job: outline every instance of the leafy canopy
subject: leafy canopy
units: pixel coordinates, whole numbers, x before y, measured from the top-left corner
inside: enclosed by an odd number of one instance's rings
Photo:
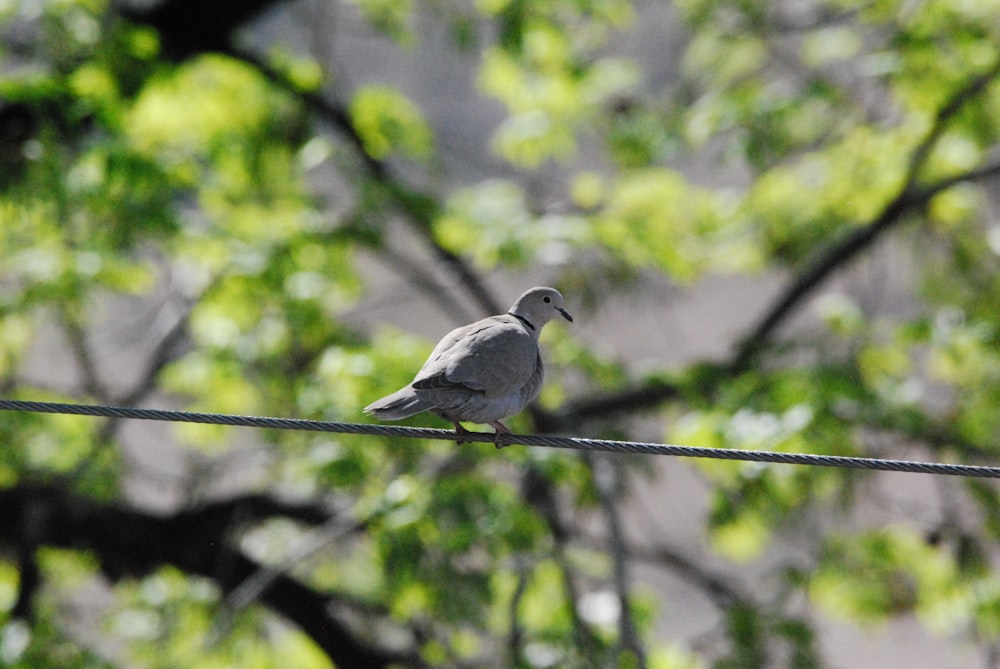
[[[638,413],[661,422],[666,440],[703,446],[994,462],[1000,417],[1000,232],[993,221],[1000,135],[1000,5],[994,0],[752,2],[689,0],[673,2],[677,63],[628,48],[655,9],[623,0],[488,0],[464,5],[368,0],[313,11],[356,11],[385,49],[418,53],[424,24],[443,25],[498,118],[479,161],[502,165],[488,178],[450,172],[447,135],[430,113],[429,94],[382,81],[341,86],[339,67],[282,44],[266,57],[184,43],[161,13],[126,10],[104,0],[0,3],[0,385],[9,397],[127,404],[175,402],[196,410],[356,421],[363,404],[410,381],[432,342],[357,318],[371,290],[360,258],[380,258],[433,310],[441,282],[398,237],[410,234],[440,262],[455,292],[482,312],[494,298],[484,287],[487,272],[544,273],[589,310],[641,286],[694,285],[711,276],[779,276],[787,307],[762,314],[728,361],[653,362],[643,370],[561,328],[546,331],[550,376],[538,410],[513,420],[517,430],[552,427],[628,437]],[[639,667],[670,669],[822,665],[816,616],[833,615],[867,626],[913,615],[935,633],[966,635],[989,652],[1000,636],[1000,593],[990,548],[1000,536],[1000,499],[990,482],[942,481],[922,518],[900,513],[886,526],[862,522],[893,477],[724,462],[690,463],[710,491],[702,522],[712,552],[741,566],[769,556],[766,587],[722,577],[664,537],[619,536],[640,466],[531,449],[520,450],[288,432],[253,436],[218,426],[180,425],[134,436],[120,422],[9,413],[0,418],[0,506],[20,518],[19,494],[65,489],[101,509],[136,508],[132,486],[144,476],[133,451],[177,443],[191,463],[180,482],[154,476],[186,508],[210,508],[200,486],[236,459],[264,454],[238,494],[293,495],[347,520],[318,554],[296,561],[287,575],[307,590],[351,643],[404,666]],[[78,539],[1,520],[0,605],[0,665],[15,667],[331,666],[319,631],[274,623],[295,613],[273,599],[230,609],[231,584],[219,572],[139,561],[141,546],[125,547],[115,561],[95,548],[97,534]],[[318,520],[280,506],[232,524],[212,542],[191,534],[190,555],[205,556],[227,545],[261,565],[277,565]],[[719,630],[695,647],[662,630],[682,605],[626,583],[639,558],[651,555],[653,567],[686,579],[714,605]],[[70,606],[98,580],[111,586],[91,628],[75,628]],[[859,255],[872,257],[862,280],[809,301],[816,287]],[[871,286],[886,261],[904,266],[902,286]],[[64,357],[51,377],[39,356],[54,348]],[[779,537],[802,548],[794,559],[774,548]],[[662,521],[693,510],[670,501]],[[794,314],[806,325],[777,331]]]

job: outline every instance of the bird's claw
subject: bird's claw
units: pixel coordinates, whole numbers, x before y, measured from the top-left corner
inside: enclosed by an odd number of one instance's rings
[[[495,428],[495,432],[493,436],[493,442],[497,450],[510,446],[512,443],[504,443],[511,434],[510,430],[503,424],[498,421],[490,424]],[[482,434],[466,430],[460,423],[454,422],[456,444],[459,445],[471,441],[466,437],[471,434]]]
[[[510,445],[510,443],[502,443],[511,433],[509,429],[504,424],[499,421],[491,423],[495,430],[493,442],[495,446],[498,450]]]

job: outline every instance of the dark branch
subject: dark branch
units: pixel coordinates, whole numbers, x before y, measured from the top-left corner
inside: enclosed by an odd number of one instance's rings
[[[178,62],[204,52],[223,53],[253,66],[276,85],[297,97],[318,116],[334,127],[353,149],[370,177],[383,187],[397,210],[402,213],[436,258],[487,314],[501,313],[502,309],[477,272],[460,256],[443,247],[435,238],[432,225],[439,207],[438,198],[409,187],[391,173],[389,164],[367,153],[362,139],[355,129],[347,111],[318,92],[304,91],[292,83],[279,71],[257,56],[236,48],[232,38],[235,31],[268,9],[287,0],[223,0],[207,3],[196,0],[168,0],[149,10],[136,10],[121,6],[118,10],[125,18],[154,27],[161,35],[168,55]]]
[[[41,573],[37,561],[36,552],[39,546],[39,537],[46,521],[42,505],[37,503],[29,493],[15,518],[20,522],[20,534],[16,543],[16,550],[19,576],[17,599],[11,611],[13,617],[31,621],[33,615],[33,607],[34,595],[41,584]]]
[[[91,551],[105,574],[113,581],[128,576],[143,576],[164,565],[172,565],[189,574],[213,579],[226,594],[262,569],[231,544],[234,523],[280,516],[316,523],[328,515],[315,506],[290,504],[257,495],[224,501],[162,518],[133,509],[99,503],[54,485],[21,486],[0,490],[0,544],[19,547],[26,540],[38,545]],[[424,666],[416,653],[401,653],[378,648],[359,638],[350,627],[330,613],[328,597],[285,575],[278,575],[260,592],[260,602],[298,626],[328,655],[337,667]],[[46,522],[33,524],[34,536],[26,538],[22,512],[29,508]]]
[[[531,409],[536,431],[540,433],[553,433],[576,427],[581,422],[600,419],[620,414],[650,409],[677,397],[681,392],[681,387],[674,382],[660,378],[648,380],[637,386],[616,392],[600,392],[570,400],[559,410],[554,412],[547,412],[537,408]]]
[[[743,340],[729,366],[734,375],[746,370],[760,351],[768,344],[774,332],[785,320],[795,307],[837,269],[843,266],[862,251],[868,248],[886,231],[906,220],[905,215],[909,212],[922,209],[934,196],[958,183],[978,180],[1000,173],[1000,161],[985,164],[973,170],[941,180],[924,188],[916,189],[912,186],[904,187],[893,200],[889,202],[875,219],[863,227],[851,230],[817,256],[791,283],[747,337]]]
[[[833,243],[804,268],[777,300],[747,337],[742,340],[730,365],[733,374],[738,374],[747,369],[757,355],[769,342],[772,334],[793,310],[808,295],[831,274],[854,258],[860,252],[868,248],[885,232],[904,221],[906,212],[923,208],[935,194],[961,181],[975,180],[993,172],[980,173],[981,168],[920,189],[917,185],[920,174],[933,148],[949,123],[962,108],[1000,74],[1000,58],[992,67],[971,79],[954,93],[939,109],[927,133],[911,154],[907,172],[898,193],[871,222],[848,232]]]
[[[569,530],[560,516],[556,494],[553,483],[541,472],[533,467],[526,471],[522,481],[522,496],[526,502],[536,510],[547,525],[554,544],[553,558],[560,569],[569,615],[572,623],[574,639],[582,656],[588,658],[591,666],[599,666],[596,656],[603,644],[580,615],[578,608],[580,597],[580,589],[573,571],[568,562],[567,553]]]
[[[433,223],[439,211],[440,204],[437,196],[414,189],[392,174],[389,164],[369,154],[346,109],[317,92],[303,91],[287,80],[283,74],[255,55],[237,50],[230,50],[228,54],[255,67],[275,84],[301,99],[305,105],[334,128],[355,151],[370,178],[380,185],[395,207],[405,218],[441,264],[469,294],[486,314],[502,313],[502,307],[485,285],[481,277],[472,268],[465,259],[442,246],[434,236]]]
[[[645,651],[635,625],[631,610],[629,565],[619,504],[621,500],[621,474],[616,463],[609,458],[585,454],[585,460],[589,465],[600,505],[602,509],[608,533],[608,544],[606,552],[611,558],[613,579],[621,610],[619,616],[619,645],[633,655],[635,665],[640,669],[645,669],[647,664]]]
[[[115,400],[115,403],[125,406],[133,406],[140,403],[155,389],[159,374],[165,367],[177,357],[179,349],[187,338],[190,314],[195,302],[188,300],[184,312],[174,323],[164,336],[159,340],[148,361],[147,365],[136,384],[131,390]]]
[[[904,191],[917,183],[921,170],[934,147],[946,128],[950,120],[961,111],[966,104],[979,94],[1000,75],[1000,56],[990,68],[969,80],[966,85],[954,91],[951,97],[940,107],[928,132],[922,141],[916,148],[911,156],[905,182]]]
[[[234,498],[210,503],[193,510],[182,512],[179,516],[182,522],[197,522],[207,523],[221,529],[232,525],[233,518],[245,523],[250,524],[276,518],[295,520],[310,525],[318,525],[328,521],[331,512],[322,506],[314,503],[285,501],[266,494],[248,494]]]
[[[516,570],[517,582],[509,607],[510,628],[507,639],[507,645],[511,666],[526,666],[526,662],[523,656],[522,647],[524,632],[519,617],[519,610],[528,585],[528,570],[520,562]]]
[[[82,388],[84,392],[102,402],[109,401],[109,394],[106,387],[97,371],[92,352],[88,343],[86,331],[83,325],[64,307],[60,309],[59,317],[70,347],[82,376]]]
[[[147,9],[123,5],[118,6],[119,13],[131,21],[148,25],[158,30],[167,53],[171,58],[180,61],[205,52],[223,52],[229,48],[234,32],[267,10],[286,0],[216,0],[209,2],[198,0],[164,0]]]
[[[724,609],[740,604],[755,604],[754,598],[749,593],[743,592],[730,581],[719,575],[711,573],[705,567],[694,560],[679,553],[668,546],[646,547],[635,546],[629,549],[629,554],[632,558],[660,565],[669,569],[686,581],[697,586],[720,608]]]
[[[1000,174],[1000,159],[989,161],[976,168],[921,186],[916,185],[920,171],[945,125],[961,110],[962,106],[1000,75],[1000,61],[991,68],[974,78],[955,93],[936,115],[935,122],[925,138],[912,154],[907,178],[897,194],[871,222],[851,230],[833,242],[807,264],[765,312],[754,328],[740,342],[731,358],[719,364],[707,364],[702,367],[712,373],[706,377],[711,382],[703,389],[711,392],[716,385],[747,370],[760,353],[771,344],[774,333],[811,293],[833,273],[869,247],[887,231],[906,220],[906,214],[924,208],[934,196],[960,183],[976,182]],[[615,414],[652,408],[678,396],[682,391],[682,385],[662,378],[654,378],[634,388],[572,401],[558,413],[539,414],[539,430],[560,431],[588,419],[599,419]]]

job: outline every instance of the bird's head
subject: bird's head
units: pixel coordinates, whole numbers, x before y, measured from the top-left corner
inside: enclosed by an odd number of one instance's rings
[[[557,290],[547,287],[535,287],[522,294],[510,309],[509,313],[527,320],[534,327],[539,329],[558,314],[572,323],[573,319],[566,309],[564,298]]]

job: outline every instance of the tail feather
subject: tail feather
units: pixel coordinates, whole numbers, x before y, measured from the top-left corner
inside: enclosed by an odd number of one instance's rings
[[[383,420],[399,420],[433,408],[429,403],[419,398],[411,387],[407,386],[366,406],[363,411],[367,414]]]

